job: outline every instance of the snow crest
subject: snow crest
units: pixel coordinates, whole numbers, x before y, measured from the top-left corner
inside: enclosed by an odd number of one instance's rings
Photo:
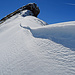
[[[43,21],[37,18],[32,16],[28,16],[24,17],[19,14],[17,14],[8,20],[4,23],[1,24],[0,29],[0,75],[64,75],[75,75],[75,46],[74,48],[75,42],[75,33],[74,35],[75,27],[75,21],[71,22],[60,23],[58,24],[52,25],[48,25]]]

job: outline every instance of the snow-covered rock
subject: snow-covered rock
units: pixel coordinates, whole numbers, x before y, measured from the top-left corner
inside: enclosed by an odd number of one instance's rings
[[[21,11],[20,13],[23,17],[30,16],[30,15],[33,16],[33,15],[32,11],[28,10],[23,10],[25,11]]]

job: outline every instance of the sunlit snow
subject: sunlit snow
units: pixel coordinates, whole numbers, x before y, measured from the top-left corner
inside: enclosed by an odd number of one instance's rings
[[[26,13],[22,12],[24,13],[18,14],[12,17],[6,21],[4,23],[0,24],[0,75],[75,75],[75,21],[61,23],[49,25],[45,22],[35,17],[31,16],[21,16]]]

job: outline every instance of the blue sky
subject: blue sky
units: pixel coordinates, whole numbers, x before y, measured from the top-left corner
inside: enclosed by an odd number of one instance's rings
[[[23,6],[23,5],[27,5],[26,4],[34,2],[39,6],[40,10],[40,14],[38,15],[38,19],[39,18],[50,24],[55,23],[63,22],[70,21],[75,21],[75,0],[0,0],[0,19],[7,15],[8,14]]]

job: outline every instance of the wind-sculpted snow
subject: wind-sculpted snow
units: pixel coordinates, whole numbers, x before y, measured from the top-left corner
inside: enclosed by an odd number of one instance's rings
[[[74,37],[75,37],[74,33],[75,25],[75,21],[71,22],[61,23],[53,25],[49,25],[41,20],[32,16],[25,17],[19,16],[21,15],[17,15],[15,16],[14,16],[10,19],[5,22],[6,23],[1,24],[0,29],[0,75],[64,75],[75,75],[75,49],[74,45],[75,43]],[[15,17],[17,16],[17,18]]]
[[[54,25],[50,25],[43,27],[35,29],[34,29],[31,31],[34,37],[46,39],[48,39],[60,44],[61,44],[66,47],[70,48],[70,49],[75,51],[75,21],[73,25],[72,23],[73,22],[69,23],[69,25],[66,24],[68,23],[63,24],[65,23],[61,23],[59,26],[58,24]]]

